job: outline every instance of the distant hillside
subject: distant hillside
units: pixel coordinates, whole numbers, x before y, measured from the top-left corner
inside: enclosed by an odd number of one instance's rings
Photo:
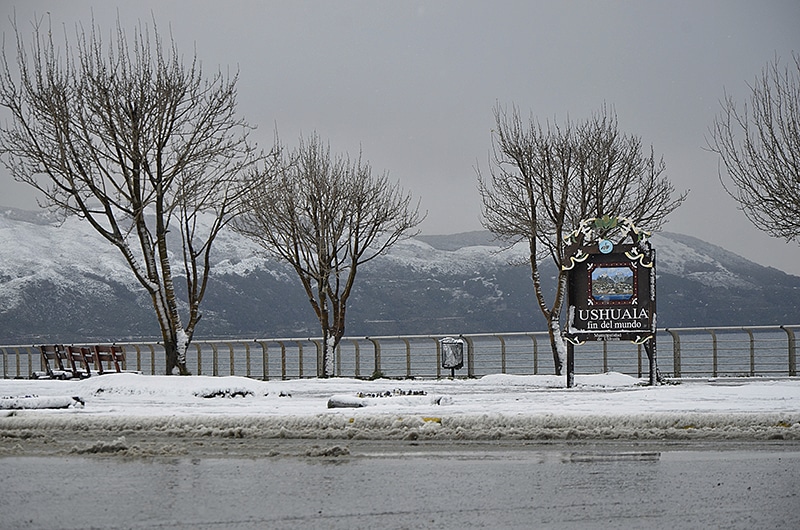
[[[93,233],[88,224],[72,218],[59,225],[45,214],[9,209],[0,211],[0,343],[135,339],[159,336],[150,302],[117,251]],[[409,334],[438,334],[538,330],[546,329],[534,299],[528,266],[510,263],[526,263],[525,245],[505,249],[489,232],[471,232],[449,236],[422,236],[398,243],[389,253],[361,268],[349,309],[347,334],[353,336]],[[654,235],[652,242],[657,251],[658,289],[658,323],[660,327],[788,324],[800,322],[800,278],[759,265],[709,243],[685,235],[666,233]],[[319,334],[315,317],[292,270],[261,255],[256,245],[232,232],[223,233],[215,246],[214,269],[197,334],[201,337],[250,336],[315,336]],[[555,277],[553,265],[543,264],[543,278]]]

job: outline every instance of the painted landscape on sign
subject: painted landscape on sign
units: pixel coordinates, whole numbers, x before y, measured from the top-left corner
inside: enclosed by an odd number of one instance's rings
[[[614,266],[610,267],[597,267],[591,273],[591,294],[593,299],[597,301],[621,301],[630,300],[634,294],[634,272],[630,267],[624,266]]]

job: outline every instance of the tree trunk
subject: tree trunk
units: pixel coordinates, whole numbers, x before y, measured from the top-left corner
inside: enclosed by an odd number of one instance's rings
[[[186,353],[188,346],[188,340],[179,340],[176,338],[165,339],[164,345],[166,354],[166,375],[173,375],[177,367],[179,375],[191,375],[186,366]],[[180,332],[177,334],[185,337],[185,333]]]
[[[562,375],[563,367],[563,360],[565,353],[565,348],[563,340],[560,330],[560,325],[557,319],[549,322],[548,331],[554,363],[555,375]]]

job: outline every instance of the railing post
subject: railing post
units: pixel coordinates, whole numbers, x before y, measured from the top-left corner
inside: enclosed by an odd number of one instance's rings
[[[538,375],[538,344],[535,335],[531,334],[526,334],[532,339],[533,345],[533,375]]]
[[[712,377],[717,377],[718,373],[718,361],[717,338],[714,329],[705,329],[712,337]]]
[[[317,340],[309,338],[308,341],[315,345],[316,355],[316,377],[321,378],[323,374],[323,362],[322,357],[323,353],[322,351],[321,340]],[[334,351],[330,353],[335,354]]]
[[[251,356],[249,343],[245,342],[240,343],[243,344],[245,348],[246,373],[246,377],[250,377],[251,375]]]
[[[402,337],[403,342],[405,343],[406,349],[406,377],[409,378],[411,377],[411,349],[409,340],[405,337]]]
[[[745,328],[741,328],[749,335],[749,354],[750,372],[750,376],[755,376],[755,342],[754,335],[751,329]]]
[[[141,350],[139,345],[137,344],[133,344],[133,346],[136,352],[136,371],[141,372]]]
[[[430,338],[435,342],[436,348],[436,378],[439,379],[441,378],[441,366],[442,362],[441,355],[441,345],[439,340],[435,336]]]
[[[303,355],[303,346],[302,341],[295,341],[298,348],[298,378],[302,379],[304,374]]]
[[[681,356],[680,337],[677,331],[672,329],[667,328],[664,330],[672,336],[673,344],[673,376],[677,378],[681,377]]]
[[[506,352],[505,341],[502,335],[495,335],[496,338],[499,339],[501,347],[501,374],[506,374]]]
[[[212,349],[212,376],[219,376],[218,363],[219,362],[218,355],[218,350],[216,344],[210,341],[210,345]]]
[[[360,351],[359,344],[357,339],[351,339],[354,346],[355,365],[354,374],[355,379],[360,377]]]
[[[262,350],[262,380],[267,381],[269,378],[268,352],[268,347],[266,341],[255,340],[255,342],[261,346]]]
[[[788,364],[789,376],[797,376],[796,363],[796,340],[795,335],[793,330],[786,326],[782,325],[780,327],[787,333],[788,339]]]
[[[275,341],[279,344],[281,351],[281,380],[287,380],[286,353],[286,349],[284,341]]]
[[[196,350],[197,368],[197,374],[198,376],[202,375],[202,350],[200,342],[193,341],[193,345],[194,345]]]
[[[150,348],[151,360],[151,375],[155,375],[155,349],[153,344],[148,344],[149,350]]]
[[[607,373],[608,371],[608,348],[607,341],[603,340],[602,342],[603,356],[603,373]]]
[[[2,352],[3,374],[3,379],[7,379],[8,377],[8,372],[7,363],[8,361],[6,348],[2,348]]]
[[[474,357],[475,356],[473,339],[468,336],[461,335],[460,337],[466,341],[468,346],[467,351],[467,378],[474,378]]]
[[[379,342],[377,339],[373,339],[367,336],[366,339],[373,343],[374,349],[374,368],[373,377],[379,376],[377,375],[381,373],[381,350]]]
[[[230,375],[233,376],[235,375],[235,371],[234,366],[235,362],[234,353],[233,343],[229,342],[230,343],[227,343],[229,350],[230,360],[229,358],[230,365],[229,367]]]

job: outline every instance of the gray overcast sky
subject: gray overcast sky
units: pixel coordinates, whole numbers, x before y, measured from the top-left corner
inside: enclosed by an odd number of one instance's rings
[[[35,13],[51,15],[54,27],[73,36],[76,23],[94,20],[108,32],[118,16],[125,28],[154,17],[163,35],[170,28],[179,49],[189,57],[195,50],[206,71],[239,68],[239,112],[255,126],[261,146],[269,147],[276,129],[284,142],[295,146],[298,136],[316,131],[338,152],[356,153],[360,149],[376,171],[386,171],[420,199],[429,216],[421,228],[430,235],[481,229],[479,196],[476,187],[476,165],[486,169],[491,140],[493,106],[514,104],[542,120],[584,120],[605,103],[614,106],[621,131],[639,136],[667,163],[667,174],[678,190],[691,190],[688,201],[672,215],[664,230],[693,235],[759,262],[800,276],[800,247],[771,238],[753,228],[718,183],[716,156],[703,149],[708,128],[717,112],[724,89],[743,102],[748,85],[776,54],[784,60],[800,48],[800,1],[695,0],[660,2],[632,1],[445,1],[437,2],[385,1],[194,1],[140,0],[136,2],[1,0],[0,27],[8,47],[11,43],[10,15],[25,29]],[[34,208],[36,203],[31,191],[0,170],[0,205]]]

